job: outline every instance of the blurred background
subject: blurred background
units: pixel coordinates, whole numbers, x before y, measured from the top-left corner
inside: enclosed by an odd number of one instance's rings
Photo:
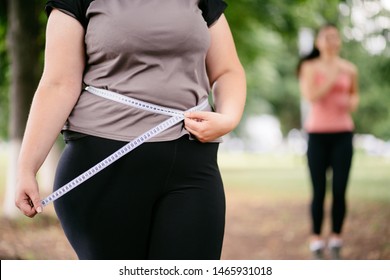
[[[309,204],[311,189],[306,166],[306,136],[302,130],[302,120],[305,115],[305,104],[301,101],[295,69],[299,58],[311,50],[315,29],[324,23],[331,22],[339,25],[343,40],[342,56],[356,64],[359,70],[359,83],[361,100],[359,110],[353,115],[356,126],[354,143],[355,153],[348,191],[348,212],[344,232],[345,244],[344,259],[390,259],[390,44],[390,0],[226,0],[229,6],[225,13],[231,27],[239,55],[247,74],[248,92],[245,114],[239,127],[225,138],[220,148],[219,162],[226,187],[227,209],[226,234],[222,259],[311,259],[307,241],[310,233]],[[42,72],[46,17],[44,13],[45,0],[0,0],[0,259],[76,259],[75,255],[64,237],[51,205],[45,208],[44,214],[32,220],[21,216],[14,205],[15,165],[32,97]],[[63,145],[59,136],[58,144],[54,148],[39,173],[42,196],[50,193],[55,167]],[[329,199],[326,203],[325,233],[329,232]]]

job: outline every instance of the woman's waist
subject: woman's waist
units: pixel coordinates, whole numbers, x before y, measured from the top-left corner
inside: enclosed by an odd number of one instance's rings
[[[352,131],[354,128],[354,123],[352,117],[348,114],[309,114],[305,122],[305,127],[307,131],[331,132],[346,131]]]
[[[120,140],[128,141],[140,135],[146,131],[163,123],[174,117],[178,119],[168,131],[162,136],[155,138],[171,140],[183,135],[184,126],[182,122],[184,111],[193,110],[211,111],[211,107],[208,103],[208,97],[204,95],[203,100],[196,101],[186,100],[178,100],[168,107],[160,106],[161,103],[155,104],[136,99],[110,91],[93,88],[89,87],[80,97],[78,102],[69,116],[66,124],[64,130],[72,130],[83,133],[115,139]]]

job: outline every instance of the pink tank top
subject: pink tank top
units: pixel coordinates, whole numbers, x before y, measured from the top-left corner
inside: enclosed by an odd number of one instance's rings
[[[340,73],[340,74],[331,90],[321,98],[316,101],[311,103],[310,110],[304,126],[306,131],[310,133],[331,133],[338,132],[353,131],[354,125],[349,109],[350,91],[352,84],[351,77],[346,73]],[[325,78],[323,74],[318,73],[315,78],[318,85],[324,82]]]

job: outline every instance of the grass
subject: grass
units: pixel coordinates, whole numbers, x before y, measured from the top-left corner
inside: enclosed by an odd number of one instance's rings
[[[264,195],[282,198],[293,198],[306,197],[310,195],[311,190],[308,172],[306,164],[306,158],[303,156],[294,156],[243,154],[220,154],[219,159],[219,163],[226,188],[230,190],[247,193],[251,195]],[[348,189],[348,194],[352,199],[382,202],[390,202],[390,159],[369,156],[361,153],[356,153],[351,171]]]
[[[310,182],[306,165],[306,160],[305,156],[290,155],[274,155],[226,153],[220,153],[219,158],[219,163],[226,190],[236,193],[252,196],[265,196],[276,199],[307,199],[311,192]],[[377,202],[390,202],[390,158],[385,158],[368,156],[362,153],[356,153],[354,158],[348,190],[348,196],[352,199],[363,200]],[[4,146],[0,146],[0,201],[4,196],[4,188],[6,180],[7,160],[7,152]]]

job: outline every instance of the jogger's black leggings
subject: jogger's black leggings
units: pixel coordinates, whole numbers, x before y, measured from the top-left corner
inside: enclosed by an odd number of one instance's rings
[[[324,202],[326,191],[326,179],[327,171],[330,167],[333,175],[332,182],[332,191],[333,195],[332,206],[332,231],[337,234],[341,233],[346,211],[346,190],[349,176],[353,153],[353,146],[352,142],[353,132],[342,132],[340,133],[310,133],[309,136],[307,157],[308,155],[308,164],[310,172],[313,189],[313,195],[311,207],[312,223],[312,232],[315,234],[320,234],[324,215]]]
[[[223,186],[217,163],[218,143],[203,144],[197,141],[191,141],[185,136],[177,140],[165,142],[145,143],[96,175],[68,193],[55,202],[55,209],[67,237],[80,259],[219,259],[223,242],[225,215],[225,200]],[[127,143],[123,142],[88,136],[77,140],[69,141],[60,160],[55,181],[55,190]]]

